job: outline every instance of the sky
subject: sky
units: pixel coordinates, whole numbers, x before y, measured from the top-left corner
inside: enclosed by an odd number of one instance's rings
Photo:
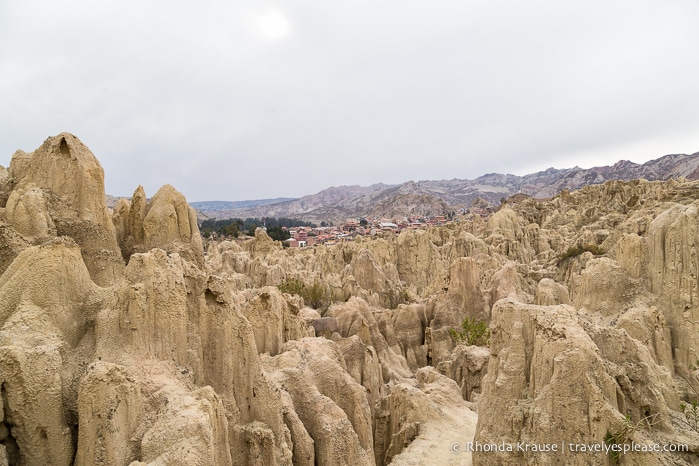
[[[545,169],[610,165],[623,158],[639,163],[667,154],[699,152],[699,32],[699,3],[695,0],[526,0],[342,0],[201,0],[197,2],[174,0],[0,0],[0,165],[8,166],[14,150],[35,151],[47,137],[66,131],[78,136],[95,154],[105,170],[106,192],[129,197],[140,183],[151,197],[162,184],[172,184],[191,201],[260,199],[309,195],[331,186],[477,177],[492,172],[522,175]]]

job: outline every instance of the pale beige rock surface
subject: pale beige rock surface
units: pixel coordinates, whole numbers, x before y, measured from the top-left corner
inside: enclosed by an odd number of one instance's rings
[[[245,241],[202,244],[193,210],[173,187],[165,186],[149,200],[142,187],[115,204],[112,217],[106,207],[101,166],[76,137],[62,132],[31,153],[15,152],[9,168],[0,170],[0,464],[240,465],[441,464],[614,464],[609,454],[558,455],[536,452],[468,454],[468,442],[604,443],[609,434],[627,432],[620,442],[687,444],[688,453],[630,453],[620,458],[620,465],[699,464],[699,434],[688,426],[680,405],[696,400],[699,386],[698,184],[684,181],[608,183],[544,200],[525,199],[506,203],[491,217],[470,216],[446,226],[288,251],[261,230]],[[489,348],[454,340],[449,329],[459,328],[465,317],[491,324]],[[282,293],[278,286],[296,279],[317,296]]]
[[[63,133],[47,139],[34,153],[16,152],[10,164],[9,175],[12,180],[12,188],[5,207],[5,221],[30,240],[39,241],[55,235],[71,236],[80,246],[82,255],[94,281],[101,285],[112,284],[120,275],[123,267],[116,239],[116,234],[106,204],[104,188],[104,173],[97,159],[81,141],[69,133]]]

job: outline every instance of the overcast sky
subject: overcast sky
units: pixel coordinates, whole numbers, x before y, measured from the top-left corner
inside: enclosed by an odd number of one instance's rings
[[[509,1],[491,0],[299,0],[275,1],[83,0],[0,0],[0,165],[7,166],[15,149],[33,151],[49,136],[65,131],[75,134],[95,153],[105,170],[107,193],[128,196],[141,183],[150,197],[164,183],[172,184],[192,201],[254,199],[311,194],[330,186],[429,179],[473,178],[489,172],[524,174],[544,169],[611,164],[620,159],[642,162],[670,153],[699,152],[699,3],[695,0],[569,0]]]

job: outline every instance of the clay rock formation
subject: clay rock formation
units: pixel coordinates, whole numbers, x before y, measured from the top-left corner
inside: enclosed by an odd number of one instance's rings
[[[93,320],[96,313],[108,297],[104,290],[93,283],[76,243],[68,238],[58,238],[39,246],[30,247],[21,252],[0,278],[0,382],[3,394],[3,425],[7,432],[4,443],[7,451],[7,460],[12,464],[71,464],[75,437],[73,426],[78,422],[77,405],[79,381],[84,372],[94,340]]]
[[[75,463],[79,465],[102,464],[127,464],[138,455],[137,430],[142,423],[143,405],[141,390],[135,379],[125,367],[99,361],[90,365],[85,375],[81,380],[78,398],[78,418],[83,420],[80,425]]]
[[[9,180],[3,183],[4,192],[0,194],[0,206],[5,207],[4,220],[30,242],[37,244],[54,236],[69,236],[79,244],[88,269],[97,284],[106,285],[114,283],[123,269],[114,229],[106,204],[104,189],[104,173],[98,161],[86,146],[74,136],[67,132],[47,139],[33,154],[18,151],[13,155],[9,170]]]
[[[477,401],[482,391],[482,382],[487,372],[490,353],[488,347],[457,345],[449,356],[440,362],[437,368],[440,373],[445,375],[456,382],[460,388],[462,399],[473,402]]]
[[[178,253],[186,259],[195,263],[203,268],[203,246],[196,219],[196,212],[187,203],[185,197],[170,185],[165,185],[148,201],[144,190],[140,185],[136,190],[130,202],[125,199],[121,199],[114,208],[114,223],[116,227],[117,237],[126,261],[135,252],[144,252],[154,248],[162,249],[169,253]]]
[[[402,286],[397,269],[394,264],[388,263],[383,266],[379,265],[371,250],[364,249],[354,257],[352,261],[344,270],[342,279],[347,284],[344,288],[348,294],[362,297],[371,304],[388,308],[393,308],[404,299],[402,295]],[[355,286],[350,285],[352,282]]]
[[[426,367],[416,371],[415,378],[392,386],[389,394],[381,399],[377,406],[375,428],[376,465],[443,464],[472,465],[470,452],[455,450],[454,445],[460,445],[464,440],[472,438],[475,431],[477,417],[472,405],[462,399],[457,385],[454,381],[441,375],[433,367]]]
[[[355,464],[366,465],[373,464],[373,444],[371,412],[364,389],[348,374],[339,348],[330,341],[322,339],[289,341],[281,354],[273,358],[264,360],[265,369],[271,374],[276,383],[287,390],[292,406],[303,426],[296,429],[302,437],[301,442],[313,447],[314,455],[300,458],[302,464],[331,464],[346,465]],[[310,447],[304,447],[304,451],[309,451]]]
[[[311,248],[285,250],[260,228],[252,239],[208,244],[206,256],[192,209],[175,189],[165,185],[150,201],[140,186],[130,200],[118,200],[111,219],[104,200],[102,169],[87,148],[65,132],[46,141],[35,153],[16,152],[8,169],[0,171],[0,464],[247,465],[379,464],[612,464],[617,460],[604,452],[567,455],[539,452],[467,452],[466,443],[627,443],[687,444],[688,452],[629,453],[618,459],[619,464],[696,464],[699,436],[682,411],[682,404],[696,401],[699,390],[699,294],[696,257],[699,184],[687,181],[607,183],[541,201],[524,197],[508,201],[488,219],[470,215],[446,226]],[[489,348],[469,345],[469,334],[452,336],[466,318],[491,325]]]

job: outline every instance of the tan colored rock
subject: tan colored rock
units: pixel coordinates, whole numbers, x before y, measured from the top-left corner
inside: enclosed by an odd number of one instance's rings
[[[486,347],[457,345],[452,352],[449,357],[441,361],[437,367],[439,372],[455,381],[460,388],[463,399],[467,401],[476,402],[482,390],[481,385],[484,377],[487,372],[490,350]]]
[[[285,342],[305,337],[308,333],[298,314],[299,309],[285,300],[281,292],[276,287],[265,287],[245,294],[246,301],[241,311],[252,325],[258,353],[267,353],[273,356],[278,354]]]
[[[328,339],[332,339],[332,334],[339,332],[339,325],[337,319],[333,317],[320,317],[312,322],[312,326],[314,330],[315,336],[323,337]]]
[[[631,338],[646,345],[654,359],[655,363],[668,369],[669,373],[674,375],[674,368],[672,352],[672,336],[666,320],[663,314],[661,314],[656,306],[649,307],[644,305],[637,305],[624,313],[617,320],[616,327],[625,330]]]
[[[491,355],[479,405],[479,420],[475,441],[485,444],[503,442],[514,446],[519,442],[534,444],[551,444],[564,442],[603,443],[606,433],[621,431],[627,412],[633,423],[642,423],[644,419],[656,420],[660,429],[668,429],[667,409],[674,404],[669,371],[656,365],[646,347],[621,332],[595,331],[590,339],[572,308],[568,306],[537,306],[520,304],[513,301],[501,301],[494,307],[491,325]],[[507,452],[474,453],[474,460],[482,464],[520,464],[534,460],[539,464],[559,464],[560,452]],[[589,464],[591,460],[603,463],[607,460],[604,453],[581,456],[573,455],[567,460],[569,464]],[[640,441],[653,433],[639,431],[633,439]],[[636,454],[628,454],[630,461],[649,461]]]
[[[641,277],[642,275],[646,258],[644,254],[644,242],[642,237],[635,233],[629,233],[624,235],[615,243],[616,255],[616,259],[620,266],[628,273],[630,277],[636,279]]]
[[[381,312],[377,318],[380,331],[393,351],[403,356],[411,370],[416,370],[427,365],[431,362],[428,358],[430,349],[426,342],[425,335],[426,330],[433,318],[433,307],[428,307],[424,305],[412,304],[414,305],[401,305],[395,310]]]
[[[283,390],[279,392],[282,400],[284,422],[289,431],[292,444],[293,444],[292,457],[293,466],[315,466],[315,442],[311,437],[303,423],[294,409],[294,402],[288,392]]]
[[[15,229],[19,233],[26,237],[30,241],[39,243],[57,235],[56,228],[50,215],[46,197],[42,190],[38,188],[33,188],[26,191],[18,189],[11,192],[7,201],[7,205],[5,211],[5,218]]]
[[[283,254],[282,249],[260,229],[258,233],[259,238],[247,241],[244,249],[235,242],[224,241],[216,244],[212,244],[208,252],[207,263],[211,268],[212,272],[234,278],[238,284],[237,288],[241,290],[249,288],[268,286],[276,286],[282,283],[287,275],[285,268],[290,269],[294,268],[289,263],[283,268],[277,261],[276,254]],[[266,250],[267,246],[260,246],[262,251],[268,251],[273,255],[266,257],[259,251],[253,259],[250,250],[254,250],[257,240],[271,248]]]
[[[413,289],[416,294],[420,294],[426,289],[439,277],[445,273],[446,267],[440,259],[439,249],[431,242],[427,232],[420,230],[412,232],[403,232],[395,239],[396,265],[400,278]]]
[[[7,221],[22,233],[38,239],[53,234],[71,236],[80,246],[83,257],[94,281],[102,286],[114,283],[122,273],[123,266],[114,228],[105,202],[104,174],[99,162],[85,145],[72,134],[62,133],[46,140],[42,146],[30,154],[19,151],[14,155],[8,171],[15,185],[8,198],[9,216]]]
[[[31,243],[3,220],[2,209],[0,209],[0,275],[5,271],[20,252],[31,245]]]
[[[2,382],[5,402],[5,423],[9,426],[12,439],[7,441],[9,459],[12,464],[72,464],[77,433],[75,427],[78,423],[78,385],[94,343],[94,335],[90,323],[110,295],[93,283],[77,246],[72,239],[63,237],[23,250],[0,279],[0,378]]]
[[[142,187],[105,214],[101,167],[77,138],[62,133],[32,153],[16,152],[9,170],[0,169],[0,379],[3,395],[0,405],[0,464],[227,464],[244,465],[383,464],[472,464],[470,455],[453,447],[472,441],[546,443],[563,441],[603,443],[607,432],[620,432],[632,422],[636,430],[627,440],[643,443],[688,443],[691,451],[685,454],[626,455],[621,464],[691,464],[699,450],[699,435],[684,425],[679,403],[692,401],[699,387],[697,359],[697,226],[699,182],[611,182],[545,200],[527,199],[506,205],[487,219],[472,216],[448,226],[286,251],[261,230],[245,242],[210,243],[205,256],[193,214],[182,195],[167,185],[149,202]],[[493,305],[491,349],[457,346],[448,332],[467,316],[479,321],[490,318]],[[476,464],[560,464],[561,455],[524,453],[475,455]],[[323,298],[307,304],[302,296],[281,293],[276,286],[293,279],[318,287]],[[607,455],[570,455],[570,464],[609,463]],[[573,245],[602,248],[601,257],[588,252],[563,260],[562,255]],[[476,436],[475,413],[467,399],[477,401],[480,417]]]
[[[3,411],[3,423],[9,430],[9,437],[4,441],[10,464],[43,464],[72,465],[73,449],[72,427],[66,421],[67,413],[63,410],[62,397],[62,383],[59,369],[62,365],[61,356],[58,349],[54,347],[41,346],[34,348],[21,348],[14,346],[2,346],[0,350],[0,383],[2,387]]]
[[[495,303],[501,299],[511,298],[524,303],[529,303],[533,301],[532,297],[531,288],[518,269],[515,261],[508,261],[496,272],[493,275],[488,287],[490,291],[490,302]]]
[[[366,396],[371,412],[373,419],[375,402],[385,394],[385,390],[382,367],[375,349],[362,343],[358,336],[354,335],[349,338],[340,338],[335,340],[342,353],[345,364],[346,370],[354,379],[358,383],[366,389]]]
[[[537,251],[529,244],[527,232],[527,224],[526,220],[510,207],[506,205],[489,218],[486,225],[485,237],[485,242],[490,247],[489,251],[498,253],[503,256],[517,261],[523,263],[529,263],[534,257]]]
[[[460,445],[473,437],[476,421],[476,413],[470,410],[470,405],[461,399],[458,387],[454,381],[441,375],[433,367],[426,367],[417,371],[415,381],[393,385],[389,394],[377,403],[377,412],[374,430],[376,465],[442,464],[471,465],[471,455],[466,451],[455,453],[453,444]]]
[[[87,320],[93,317],[105,297],[105,293],[92,282],[77,245],[70,238],[58,238],[39,246],[33,247],[23,250],[0,278],[0,322],[5,323],[9,317],[22,308],[34,306],[46,312],[52,327],[60,332],[61,337],[72,346],[77,346],[87,329]]]
[[[196,352],[201,358],[202,371],[200,383],[209,384],[221,398],[229,417],[229,440],[233,464],[257,464],[263,460],[249,455],[251,451],[265,451],[263,459],[273,457],[271,464],[289,465],[291,458],[291,433],[285,422],[290,416],[284,416],[283,400],[278,389],[262,371],[253,326],[234,305],[224,299],[217,301],[212,293],[206,292],[205,304],[199,308],[196,325],[201,346]],[[254,448],[245,448],[240,445],[250,445],[250,442],[258,442]]]
[[[576,307],[591,313],[598,313],[604,316],[613,315],[630,307],[638,293],[638,283],[634,280],[612,259],[605,257],[588,260],[581,274],[573,277],[570,288],[572,301]]]
[[[204,387],[192,393],[183,393],[171,386],[167,386],[155,395],[163,401],[164,409],[153,426],[144,434],[141,443],[141,463],[154,466],[159,465],[203,466],[225,464],[232,464],[228,439],[228,427],[224,409],[219,398],[210,387]]]
[[[128,219],[129,228],[128,233],[132,235],[135,244],[142,244],[144,241],[144,224],[147,208],[147,200],[145,191],[143,187],[139,185],[133,195],[129,206]]]
[[[189,206],[184,196],[169,185],[164,185],[149,202],[142,186],[137,188],[130,202],[123,199],[115,206],[112,220],[115,226],[119,243],[127,263],[133,253],[145,252],[154,248],[160,248],[169,253],[178,253],[187,260],[202,268],[204,264],[203,257],[203,244],[198,228],[195,210]]]
[[[12,190],[12,185],[13,183],[10,177],[8,169],[0,165],[0,208],[5,208],[8,197]]]
[[[403,299],[402,294],[402,286],[399,279],[397,270],[393,264],[386,264],[386,271],[380,266],[372,253],[368,250],[364,249],[356,256],[343,272],[343,280],[348,280],[350,276],[354,278],[358,289],[349,289],[348,291],[353,295],[362,297],[372,305],[393,308]]]
[[[485,292],[481,285],[479,265],[475,258],[467,257],[455,260],[450,266],[449,273],[443,294],[438,297],[435,306],[434,317],[430,325],[433,329],[450,328],[456,328],[460,326],[464,319],[468,317],[473,320],[489,320],[490,304]]]
[[[244,249],[249,252],[251,259],[267,257],[274,252],[282,251],[282,244],[273,240],[267,235],[265,230],[261,228],[257,228],[255,232],[255,241],[244,242]]]
[[[113,209],[112,217],[112,221],[114,225],[118,244],[121,250],[123,258],[127,262],[134,250],[135,243],[131,231],[131,226],[129,221],[130,201],[124,198],[118,200]]]
[[[676,371],[692,381],[695,390],[699,390],[699,381],[688,377],[688,367],[699,359],[699,286],[695,278],[699,275],[698,265],[695,259],[697,255],[697,242],[699,238],[699,228],[696,222],[699,210],[699,204],[695,202],[689,205],[673,205],[655,218],[650,224],[646,241],[646,251],[648,275],[651,292],[661,297],[658,303],[658,308],[665,318],[672,335],[672,344]]]
[[[331,341],[321,338],[305,339],[287,342],[282,353],[275,357],[264,360],[265,368],[279,385],[284,387],[293,401],[294,409],[314,443],[315,461],[319,464],[348,465],[366,465],[373,464],[373,444],[371,414],[364,388],[360,385],[348,374],[339,348]]]
[[[196,212],[188,205],[184,196],[169,185],[165,185],[156,193],[147,205],[145,215],[143,219],[143,242],[146,249],[160,248],[170,252],[176,252],[186,259],[199,265],[203,265],[203,247],[196,220]],[[135,225],[137,225],[140,205],[136,205],[134,210],[136,214]]]
[[[187,301],[188,297],[184,275],[182,259],[177,256],[169,256],[162,250],[156,249],[148,253],[133,255],[124,273],[124,278],[118,286],[117,293],[121,298],[118,307],[109,319],[103,318],[98,327],[98,343],[97,354],[106,358],[118,348],[125,350],[132,356],[145,359],[172,360],[183,366],[189,365],[188,338],[189,316],[187,310]]]
[[[383,379],[387,381],[409,376],[408,366],[404,358],[391,349],[382,335],[375,317],[369,305],[361,299],[352,297],[347,303],[333,305],[327,312],[326,317],[335,317],[338,321],[341,337],[348,338],[356,334],[366,347],[373,347],[378,355],[382,365]]]
[[[111,464],[128,465],[139,457],[140,450],[138,430],[143,418],[141,393],[139,385],[131,374],[122,366],[101,362],[97,362],[90,365],[87,373],[81,381],[78,399],[80,430],[75,465]]]
[[[560,284],[549,278],[544,278],[537,283],[536,296],[536,304],[544,306],[562,304],[571,304],[568,290],[564,285]]]

